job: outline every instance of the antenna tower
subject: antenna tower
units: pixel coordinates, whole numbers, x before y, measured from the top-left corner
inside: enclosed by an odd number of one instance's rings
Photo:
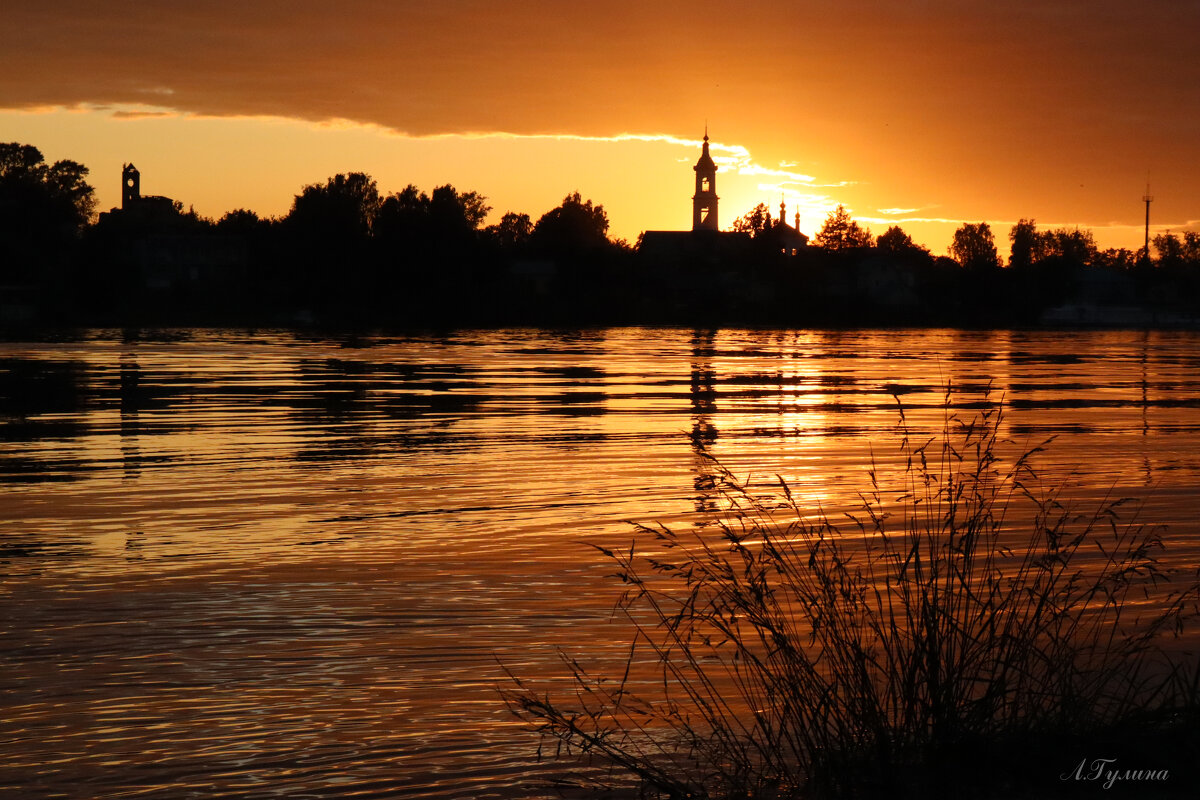
[[[1150,214],[1150,205],[1155,198],[1150,194],[1150,185],[1147,181],[1146,194],[1142,197],[1146,207],[1145,219],[1144,259],[1149,262],[1149,236]]]

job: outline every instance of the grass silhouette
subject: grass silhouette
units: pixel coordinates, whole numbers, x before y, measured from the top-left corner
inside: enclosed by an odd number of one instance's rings
[[[1090,515],[1073,512],[1060,486],[1045,489],[1034,465],[1044,445],[1001,459],[1003,403],[988,404],[968,420],[956,416],[947,386],[941,431],[918,440],[900,406],[898,436],[904,469],[896,485],[882,486],[872,467],[856,512],[840,525],[804,503],[781,478],[769,495],[752,489],[710,456],[712,487],[725,501],[710,525],[686,531],[637,524],[634,544],[625,552],[599,548],[615,565],[625,590],[616,607],[632,624],[636,636],[621,674],[593,677],[577,657],[560,654],[574,682],[568,697],[554,697],[513,674],[501,694],[511,711],[534,726],[555,753],[608,768],[569,773],[566,780],[597,790],[636,786],[642,796],[716,798],[1004,796],[1022,788],[1048,795],[1073,788],[1066,778],[1080,758],[1106,757],[1100,749],[1132,738],[1143,745],[1134,758],[1151,758],[1197,745],[1200,668],[1165,647],[1198,610],[1199,576],[1180,576],[1159,561],[1163,545],[1157,528],[1123,519],[1127,502],[1109,499]]]

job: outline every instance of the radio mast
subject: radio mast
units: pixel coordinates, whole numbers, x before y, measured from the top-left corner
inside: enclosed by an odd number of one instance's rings
[[[1145,229],[1144,252],[1144,258],[1147,263],[1150,260],[1149,247],[1150,205],[1155,198],[1150,194],[1150,185],[1147,181],[1146,194],[1142,197],[1146,207],[1145,218]]]

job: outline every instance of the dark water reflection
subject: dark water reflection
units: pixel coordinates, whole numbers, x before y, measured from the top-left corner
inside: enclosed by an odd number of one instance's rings
[[[46,796],[268,796],[541,797],[532,741],[497,705],[498,658],[523,675],[556,676],[555,645],[603,662],[621,657],[624,635],[608,620],[615,589],[586,543],[628,542],[627,519],[691,525],[716,508],[705,447],[740,474],[786,477],[802,495],[830,510],[850,505],[872,458],[885,476],[898,468],[893,436],[899,395],[914,427],[936,427],[946,381],[964,390],[953,399],[964,414],[1004,395],[1009,405],[1005,433],[1019,444],[1058,437],[1042,462],[1050,475],[1074,475],[1073,497],[1085,505],[1108,493],[1146,497],[1145,518],[1169,524],[1175,561],[1195,563],[1200,547],[1194,516],[1200,449],[1200,336],[1191,333],[859,332],[627,330],[574,332],[511,331],[328,340],[273,332],[181,331],[135,336],[96,332],[73,341],[0,344],[0,594],[4,623],[0,633],[0,789]]]

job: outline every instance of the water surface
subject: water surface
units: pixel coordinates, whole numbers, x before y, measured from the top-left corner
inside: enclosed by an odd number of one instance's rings
[[[722,331],[619,329],[576,332],[512,330],[443,336],[324,338],[272,331],[96,331],[61,341],[0,343],[0,608],[0,789],[15,797],[550,797],[529,733],[509,718],[494,694],[502,662],[523,676],[561,676],[557,645],[604,665],[619,657],[626,633],[609,615],[617,593],[609,568],[588,544],[629,544],[629,520],[696,525],[714,508],[705,449],[742,475],[786,478],[814,507],[849,508],[873,459],[885,477],[896,469],[897,396],[915,429],[937,429],[948,381],[962,415],[1005,398],[1004,433],[1019,446],[1057,437],[1041,461],[1049,478],[1072,476],[1071,497],[1084,506],[1106,495],[1144,497],[1144,518],[1168,524],[1171,563],[1196,564],[1200,553],[1194,492],[1200,469],[1200,335],[1162,332]]]

